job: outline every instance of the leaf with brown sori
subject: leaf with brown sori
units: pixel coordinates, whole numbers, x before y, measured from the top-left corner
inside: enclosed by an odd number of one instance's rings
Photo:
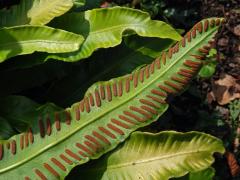
[[[214,175],[214,170],[210,168],[206,170],[214,161],[213,154],[214,152],[224,153],[224,146],[220,139],[200,132],[191,132],[183,133],[172,131],[164,131],[159,133],[154,134],[146,132],[136,132],[132,133],[128,140],[113,151],[109,153],[97,160],[76,168],[66,179],[71,180],[81,177],[85,180],[121,180],[125,179],[134,180],[142,179],[161,180],[167,180],[171,178],[171,180],[211,180]],[[183,176],[188,173],[188,175],[184,177]],[[182,178],[177,179],[177,177],[182,177]]]
[[[39,117],[35,117],[35,123],[26,132],[13,137],[6,141],[2,141],[0,148],[0,175],[6,179],[10,179],[16,177],[22,177],[26,179],[60,179],[66,176],[73,167],[79,164],[83,164],[92,159],[96,159],[105,153],[115,148],[118,144],[126,139],[130,133],[140,127],[146,126],[156,120],[165,112],[168,107],[166,100],[169,95],[175,95],[182,91],[186,85],[197,72],[209,49],[209,46],[223,19],[218,18],[210,18],[202,21],[198,23],[188,32],[184,38],[154,61],[150,64],[137,69],[130,74],[104,82],[99,82],[90,87],[81,101],[62,111],[43,115]]]

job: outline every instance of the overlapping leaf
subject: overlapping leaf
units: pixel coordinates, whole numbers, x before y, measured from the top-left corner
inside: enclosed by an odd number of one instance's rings
[[[14,56],[33,53],[35,51],[53,53],[70,52],[78,50],[80,45],[84,39],[81,35],[79,35],[69,32],[62,30],[52,28],[45,26],[15,26],[17,27],[5,28],[0,29],[0,62],[1,62],[9,58]]]
[[[198,132],[180,133],[172,131],[167,131],[156,134],[137,132],[133,133],[127,141],[113,152],[102,158],[88,165],[83,166],[75,171],[74,177],[81,177],[87,180],[117,180],[128,179],[135,180],[140,179],[163,180],[167,180],[173,177],[179,177],[191,172],[189,179],[194,179],[194,177],[199,179],[206,180],[206,177],[212,176],[212,171],[208,172],[209,171],[198,173],[195,172],[208,168],[214,161],[213,153],[217,152],[222,153],[224,152],[224,147],[222,141],[212,136]]]
[[[34,25],[42,25],[46,24],[54,18],[61,15],[65,13],[71,8],[73,7],[74,3],[78,3],[78,6],[84,5],[85,1],[83,0],[20,0],[19,4],[11,7],[10,9],[6,9],[0,10],[0,27],[7,27],[12,26],[29,24]]]
[[[113,8],[109,8],[95,9],[87,11],[83,13],[75,13],[67,14],[61,17],[54,20],[51,25],[58,28],[67,30],[75,33],[84,35],[86,39],[79,50],[72,53],[51,55],[47,58],[52,58],[67,61],[74,61],[89,57],[94,51],[100,48],[104,48],[113,47],[121,43],[124,32],[128,31],[132,31],[137,33],[138,35],[146,37],[150,37],[167,38],[175,40],[179,40],[181,37],[173,28],[164,22],[161,21],[151,20],[148,14],[141,11],[128,8],[120,7],[115,7]]]

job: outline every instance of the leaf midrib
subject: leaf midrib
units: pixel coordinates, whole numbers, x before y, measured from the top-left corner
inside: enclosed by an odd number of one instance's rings
[[[195,154],[204,153],[208,153],[211,151],[205,150],[194,150],[196,151],[192,150],[194,151],[189,151],[176,153],[168,155],[164,155],[160,157],[147,158],[139,160],[137,158],[137,161],[132,160],[131,162],[121,163],[118,164],[120,165],[108,165],[108,168],[106,169],[111,169],[124,168],[124,167],[137,165],[139,164],[150,163],[154,161],[158,161],[165,160],[173,158],[177,158],[183,156],[188,156],[192,154],[194,155]]]
[[[75,44],[78,45],[79,43],[78,44],[75,40],[75,42],[59,41],[43,40],[24,40],[26,41],[21,41],[11,42],[3,44],[0,45],[0,47],[5,47],[18,46],[16,45],[21,46],[22,43],[23,45],[26,44],[39,43],[43,43],[47,44],[47,43],[51,44],[62,45],[66,44],[67,45],[71,45]]]
[[[177,60],[176,60],[167,67],[167,69],[165,65],[165,70],[160,74],[147,83],[147,85],[143,86],[133,94],[128,94],[130,98],[129,98],[125,101],[124,102],[124,97],[122,103],[121,102],[117,105],[113,106],[107,110],[102,113],[99,113],[99,116],[96,116],[84,124],[83,124],[79,127],[78,127],[70,133],[64,136],[61,137],[63,138],[59,138],[59,141],[54,141],[56,142],[51,143],[38,151],[38,152],[31,156],[27,156],[29,157],[25,159],[7,167],[0,170],[0,174],[1,173],[5,171],[9,171],[11,169],[21,165],[32,159],[42,153],[55,146],[65,140],[71,136],[76,133],[83,128],[93,123],[98,119],[111,112],[121,106],[127,102],[131,100],[136,96],[150,86],[149,85],[149,84],[153,84],[156,81],[167,72],[169,71],[169,69],[177,63],[180,61],[177,61],[186,55],[191,49],[195,47],[199,44],[206,38],[214,33],[214,30],[217,28],[215,27],[206,32],[202,32],[206,34],[201,36],[201,40],[194,42],[196,43],[192,45],[191,48],[187,49],[180,57],[176,57]],[[187,48],[187,46],[183,48]],[[157,72],[159,71],[155,71],[155,73]],[[208,32],[211,31],[213,32]],[[161,69],[162,70],[163,66]]]

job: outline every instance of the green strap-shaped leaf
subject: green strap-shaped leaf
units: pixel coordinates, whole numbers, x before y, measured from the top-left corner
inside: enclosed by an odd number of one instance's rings
[[[217,152],[224,153],[224,148],[223,143],[218,139],[212,136],[198,132],[181,133],[172,131],[167,131],[156,134],[137,132],[133,133],[130,137],[130,139],[111,153],[90,164],[83,166],[76,171],[75,172],[74,177],[80,177],[86,180],[119,180],[126,179],[137,180],[141,179],[152,180],[167,180],[174,177],[180,177],[190,172],[193,174],[189,175],[189,179],[196,180],[191,177],[202,177],[202,180],[207,180],[203,177],[213,173],[206,172],[198,173],[193,173],[197,171],[203,170],[209,167],[214,162],[213,153]]]
[[[165,112],[168,106],[166,100],[170,94],[176,94],[181,91],[194,75],[197,71],[209,48],[209,44],[217,31],[222,19],[212,18],[198,23],[183,39],[157,59],[150,64],[134,71],[130,74],[104,82],[97,83],[90,87],[82,100],[64,111],[46,114],[35,119],[36,123],[26,132],[13,137],[7,141],[3,141],[0,145],[0,179],[13,179],[17,177],[22,177],[26,179],[57,179],[65,177],[74,166],[85,163],[91,159],[95,159],[114,148],[128,137],[130,133],[138,128],[149,124],[158,119],[159,116]]]
[[[161,21],[151,20],[149,15],[147,13],[137,10],[128,8],[120,7],[116,7],[112,8],[107,8],[95,9],[87,11],[83,13],[75,13],[67,14],[57,19],[50,25],[58,28],[63,29],[79,34],[82,34],[87,37],[83,44],[79,50],[73,53],[51,55],[47,58],[57,59],[67,61],[75,61],[89,57],[93,52],[99,48],[104,48],[113,47],[121,43],[123,34],[126,30],[130,30],[135,31],[138,35],[148,37],[152,37],[167,38],[175,40],[179,40],[181,37],[173,28],[164,22]]]
[[[70,52],[78,50],[80,45],[84,40],[83,36],[62,30],[52,28],[45,26],[15,26],[17,27],[5,28],[0,29],[0,62],[1,62],[9,58],[14,56],[33,53],[35,51],[53,53],[57,53]]]
[[[7,27],[12,26],[29,24],[34,25],[42,25],[46,24],[52,20],[52,19],[61,15],[65,13],[71,8],[73,7],[74,3],[78,3],[78,6],[84,5],[85,1],[83,0],[20,0],[19,4],[11,7],[10,9],[6,9],[0,10],[0,27]]]

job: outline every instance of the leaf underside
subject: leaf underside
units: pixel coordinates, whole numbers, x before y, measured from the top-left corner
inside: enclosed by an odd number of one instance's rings
[[[104,82],[99,82],[90,87],[82,100],[63,111],[44,115],[46,116],[36,117],[35,122],[31,128],[26,132],[15,136],[6,141],[2,141],[0,145],[0,179],[9,179],[17,177],[22,177],[26,179],[57,179],[65,177],[74,166],[85,163],[91,159],[95,159],[114,148],[128,137],[130,133],[138,128],[149,124],[158,119],[159,116],[165,112],[168,107],[166,100],[170,94],[177,94],[184,89],[185,86],[198,70],[209,51],[212,40],[222,20],[218,18],[212,18],[200,22],[193,27],[182,40],[165,52],[150,64],[140,68],[127,75]]]
[[[171,131],[167,131],[156,134],[139,132],[133,133],[127,141],[112,152],[92,163],[90,163],[77,169],[74,174],[74,177],[80,177],[86,180],[118,180],[127,179],[136,180],[140,179],[153,180],[167,180],[173,177],[180,177],[190,172],[189,178],[191,179],[193,175],[196,178],[202,175],[202,180],[206,180],[207,175],[211,175],[212,173],[208,171],[200,173],[195,172],[208,168],[214,161],[213,153],[217,152],[222,153],[224,152],[224,147],[221,140],[209,135],[203,133],[195,132],[182,133]]]

